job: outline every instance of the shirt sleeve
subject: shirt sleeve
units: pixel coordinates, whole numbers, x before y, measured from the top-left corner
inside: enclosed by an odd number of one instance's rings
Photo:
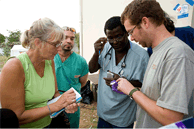
[[[194,76],[193,77],[194,70],[194,66],[193,64],[188,58],[184,57],[179,57],[181,58],[177,58],[166,61],[164,61],[163,66],[161,70],[161,74],[158,78],[158,82],[160,82],[161,83],[159,88],[161,89],[160,96],[157,101],[157,105],[164,108],[179,112],[186,114],[188,114],[188,105],[191,94],[192,93]]]
[[[85,76],[89,71],[89,68],[87,63],[85,59],[83,57],[82,66],[82,70],[81,77]]]

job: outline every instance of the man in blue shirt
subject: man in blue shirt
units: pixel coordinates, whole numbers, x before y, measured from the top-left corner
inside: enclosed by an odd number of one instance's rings
[[[104,31],[107,37],[102,37],[97,40],[94,44],[95,52],[89,63],[89,71],[92,73],[100,70],[99,78],[98,83],[97,109],[97,114],[99,117],[98,124],[98,128],[133,128],[133,124],[136,119],[135,117],[136,113],[136,105],[135,101],[131,100],[127,95],[117,93],[111,89],[110,81],[118,79],[118,75],[126,78],[137,87],[141,87],[145,71],[148,63],[149,57],[147,53],[143,48],[136,44],[129,41],[127,36],[129,36],[124,27],[121,23],[119,16],[114,16],[107,20],[105,24]],[[107,78],[107,70],[108,70],[114,73],[114,78]],[[99,53],[100,50],[100,55]]]

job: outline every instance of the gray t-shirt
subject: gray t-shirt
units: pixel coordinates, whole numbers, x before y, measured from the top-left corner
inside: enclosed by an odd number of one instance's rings
[[[150,58],[146,72],[144,77],[143,84],[141,91],[147,96],[151,99],[157,102],[156,104],[161,107],[186,114],[188,114],[188,105],[191,95],[193,89],[194,79],[194,51],[187,45],[176,37],[171,37],[166,39],[158,45],[153,49],[153,53]],[[136,128],[157,128],[163,126],[156,121],[150,116],[139,106],[137,108],[137,121]]]
[[[126,67],[122,69],[121,66],[124,60],[124,57],[116,66],[115,54],[115,50],[113,49],[112,48],[108,54],[108,51],[111,47],[112,46],[108,43],[107,42],[100,56],[99,57],[99,63],[101,67],[100,71],[98,84],[97,113],[99,117],[112,124],[113,125],[121,127],[126,127],[133,123],[135,121],[136,111],[136,106],[137,106],[134,100],[131,100],[129,96],[122,94],[117,93],[110,88],[110,87],[106,85],[105,80],[102,78],[107,77],[107,70],[109,70],[117,74],[123,70],[123,75],[129,80],[138,80],[142,82],[149,58],[148,53],[142,48],[136,44],[135,43],[131,43],[131,47],[128,51],[127,56],[125,61]],[[107,55],[106,57],[105,59],[105,55]]]

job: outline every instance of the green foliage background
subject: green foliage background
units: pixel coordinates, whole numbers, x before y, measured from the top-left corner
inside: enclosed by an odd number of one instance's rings
[[[20,44],[19,40],[21,33],[21,31],[20,30],[10,31],[8,29],[9,34],[8,38],[7,36],[8,41],[9,42],[5,43],[5,39],[6,37],[5,36],[1,34],[0,37],[0,41],[3,41],[1,42],[0,43],[0,48],[3,48],[4,55],[7,57],[11,56],[10,55],[10,51],[13,46],[16,45]]]
[[[75,34],[75,42],[77,44],[78,50],[80,50],[80,44],[79,44],[79,33],[77,33]],[[80,52],[80,51],[79,51]],[[78,53],[79,54],[79,53]]]
[[[2,34],[0,34],[0,44],[4,42],[5,42],[5,36]]]

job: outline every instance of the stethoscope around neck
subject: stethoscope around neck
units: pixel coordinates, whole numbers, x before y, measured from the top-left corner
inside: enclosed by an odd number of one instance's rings
[[[105,70],[105,69],[109,63],[111,59],[111,55],[110,51],[112,50],[112,47],[111,47],[106,54],[104,58],[103,69],[104,72]],[[126,62],[125,64],[126,60],[126,59],[128,52],[128,51],[127,49],[127,53],[126,53],[123,61],[121,65],[121,69],[119,73],[120,74],[122,75],[123,74],[123,70],[126,66]],[[107,64],[104,66],[105,60],[108,55],[110,56]],[[131,44],[130,42],[130,46],[131,48]]]

